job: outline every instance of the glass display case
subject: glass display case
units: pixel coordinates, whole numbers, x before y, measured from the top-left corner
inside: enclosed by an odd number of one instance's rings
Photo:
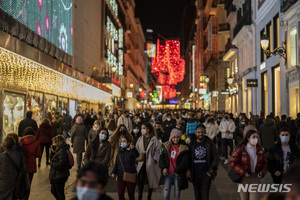
[[[55,113],[57,110],[57,97],[56,95],[46,94],[45,95],[45,116],[46,116],[48,112]]]
[[[32,118],[36,121],[38,126],[42,123],[43,118],[45,117],[43,111],[43,93],[33,91],[29,91],[28,93],[26,106],[28,112],[29,110],[33,112],[33,116]]]
[[[25,95],[11,92],[6,92],[5,90],[3,98],[3,134],[4,132],[3,139],[7,134],[12,133],[18,133],[18,128],[20,121],[24,119],[25,111]]]

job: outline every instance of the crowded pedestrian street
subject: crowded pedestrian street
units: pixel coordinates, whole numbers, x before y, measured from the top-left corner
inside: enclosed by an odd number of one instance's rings
[[[296,0],[0,0],[0,200],[300,200],[300,1]]]

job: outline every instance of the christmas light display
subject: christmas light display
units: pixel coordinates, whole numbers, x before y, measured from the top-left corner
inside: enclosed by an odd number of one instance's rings
[[[185,61],[180,56],[180,42],[177,40],[169,40],[165,41],[165,45],[161,45],[159,39],[157,41],[157,46],[156,57],[152,59],[152,72],[158,74],[158,82],[162,84],[163,94],[164,98],[170,99],[176,96],[176,92],[175,85],[180,82],[183,81],[185,73]]]

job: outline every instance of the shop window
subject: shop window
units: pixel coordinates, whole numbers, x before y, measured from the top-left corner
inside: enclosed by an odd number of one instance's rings
[[[294,88],[290,89],[290,96],[289,94],[290,100],[290,116],[294,118],[298,117],[297,116],[297,112],[298,114],[300,111],[299,106],[300,108],[299,101],[299,87]]]
[[[297,30],[298,29],[294,28],[290,31],[289,37],[290,35],[290,43],[289,41],[290,49],[290,67],[298,65],[297,64],[297,45],[296,47],[297,43]]]
[[[68,103],[69,102],[68,98],[60,97],[58,99],[58,110],[61,114],[63,110],[64,111],[68,110],[68,106],[69,108]]]
[[[277,68],[273,68],[273,75],[272,79],[273,83],[273,109],[275,116],[281,116],[280,110],[281,106],[280,91],[280,67],[275,67]]]
[[[55,113],[57,110],[57,96],[55,95],[45,94],[45,116],[48,112]]]
[[[10,133],[17,133],[18,135],[18,128],[20,121],[24,119],[25,111],[25,95],[14,93],[8,92],[4,92],[3,101],[3,137]]]
[[[272,29],[272,25],[271,22],[269,22],[266,27],[267,32],[267,36],[269,39],[269,49],[273,49],[273,36],[272,31],[273,33]]]
[[[29,91],[27,99],[27,103],[26,104],[27,110],[29,110],[33,112],[33,118],[37,123],[39,125],[41,124],[44,117],[43,108],[43,93],[31,91]]]
[[[261,83],[262,87],[261,89],[262,91],[262,110],[264,111],[265,115],[268,115],[268,85],[267,72],[266,72],[262,74],[262,85]]]

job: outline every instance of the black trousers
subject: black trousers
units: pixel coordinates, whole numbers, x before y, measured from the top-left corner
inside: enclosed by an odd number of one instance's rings
[[[57,200],[65,200],[65,194],[64,192],[65,184],[67,180],[67,178],[63,178],[63,179],[55,181],[54,180],[51,184],[51,192],[56,199]]]
[[[231,147],[230,148],[230,155],[232,154],[233,150],[233,139],[228,139],[222,138],[222,156],[226,158],[224,159],[228,159],[228,151],[227,146]]]
[[[44,151],[44,147],[46,150],[46,163],[50,162],[49,161],[49,151],[51,144],[49,143],[40,143],[41,156],[39,158],[38,162],[40,165],[42,157]]]
[[[193,184],[195,200],[209,200],[209,192],[211,184],[211,177],[210,177],[205,173],[201,174],[195,174],[194,177]]]
[[[142,200],[143,195],[143,191],[145,182],[148,182],[147,177],[146,167],[145,163],[144,163],[138,175],[138,200]],[[149,183],[148,186],[148,198],[146,199],[151,200],[153,189],[149,187]]]

